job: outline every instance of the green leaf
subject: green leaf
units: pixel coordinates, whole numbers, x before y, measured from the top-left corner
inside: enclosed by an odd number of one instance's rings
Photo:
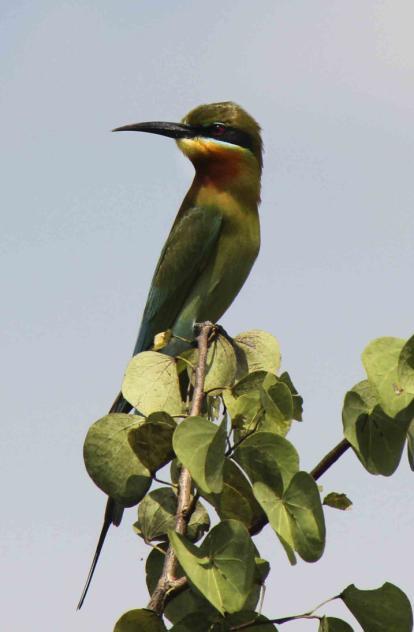
[[[353,585],[348,586],[340,595],[346,605],[362,627],[365,632],[411,632],[413,627],[413,617],[411,605],[405,593],[393,584],[386,582],[382,587],[372,590],[359,590]]]
[[[167,543],[160,543],[157,549],[152,549],[147,558],[145,567],[146,577],[146,583],[149,594],[153,593],[157,585],[157,583],[162,572],[165,559],[165,555],[160,552],[160,549],[167,551],[168,545]],[[177,571],[177,577],[182,576],[182,572],[181,575]]]
[[[257,557],[255,559],[255,566],[254,579],[253,586],[244,605],[244,609],[247,610],[254,611],[261,598],[263,587],[266,577],[270,571],[270,566],[268,562]]]
[[[183,411],[183,404],[181,398],[175,359],[161,353],[152,351],[144,351],[133,357],[127,367],[122,386],[122,394],[129,403],[143,414],[147,416],[154,412],[163,411],[173,416],[179,416]]]
[[[403,409],[407,407],[412,400],[414,395],[409,393],[405,392],[400,380],[399,369],[407,368],[407,364],[404,361],[399,368],[399,358],[405,343],[404,339],[389,337],[383,337],[374,340],[366,347],[362,355],[362,360],[369,379],[375,390],[380,404],[387,415],[393,417]]]
[[[216,627],[213,622],[218,617],[206,617],[206,613],[202,612],[193,612],[187,615],[176,623],[171,629],[170,632],[221,632],[227,632],[228,627],[223,628],[220,624]]]
[[[208,351],[206,365],[206,372],[204,384],[204,391],[210,392],[225,388],[233,385],[235,380],[237,368],[237,362],[235,353],[232,344],[227,338],[220,334],[218,334],[210,345]]]
[[[202,613],[205,619],[211,620],[219,616],[218,611],[204,598],[190,587],[185,590],[175,595],[168,602],[165,609],[164,614],[172,623],[176,623],[191,613]],[[146,581],[149,593],[152,594],[162,573],[165,557],[158,549],[153,549],[148,556],[146,564]],[[176,574],[177,578],[181,578],[184,574],[179,564]],[[167,550],[167,543],[160,543],[158,547]]]
[[[289,387],[272,374],[268,374],[263,382],[260,394],[260,398],[265,414],[263,422],[260,425],[260,430],[274,432],[284,437],[290,429],[293,416],[293,399]]]
[[[114,413],[101,418],[90,427],[84,443],[84,460],[88,473],[97,486],[104,491],[107,495],[116,500],[124,507],[129,507],[137,504],[146,493],[151,485],[151,476],[149,471],[139,459],[132,449],[129,440],[129,433],[136,430],[144,421],[140,416]]]
[[[242,428],[246,430],[252,430],[251,426],[256,425],[264,413],[260,398],[261,386],[267,374],[265,371],[257,371],[248,375],[240,380],[231,390],[225,390],[223,393],[223,400],[232,420],[233,427]]]
[[[226,390],[223,394],[223,398],[232,420],[232,426],[240,431],[240,437],[257,429],[266,432],[272,432],[285,437],[291,426],[291,419],[296,418],[301,419],[302,398],[298,395],[287,373],[280,378],[273,374],[262,371],[257,371],[242,378],[231,390]]]
[[[414,403],[396,414],[395,418],[389,417],[379,405],[371,406],[375,403],[372,387],[364,381],[356,385],[345,397],[342,415],[345,436],[351,444],[360,460],[366,469],[373,474],[391,475],[399,465],[407,433],[413,415]]]
[[[203,505],[199,500],[196,504],[195,509],[190,519],[189,523],[187,527],[187,537],[190,541],[195,542],[199,540],[208,531],[210,527],[210,519],[207,511]]]
[[[235,451],[233,456],[236,461],[247,474],[253,484],[258,481],[266,483],[280,496],[283,494],[283,487],[287,487],[295,473],[299,471],[299,457],[297,451],[289,441],[278,435],[266,432],[256,432],[244,440]]]
[[[221,412],[222,408],[222,399],[220,395],[210,394],[212,395],[207,395],[206,399],[207,415],[211,421],[216,420],[220,417]]]
[[[129,438],[132,449],[137,455],[140,461],[153,473],[170,461],[174,456],[174,452],[172,446],[172,438],[176,424],[174,420],[167,413],[161,412],[157,412],[150,415],[143,424],[139,426],[129,434]]]
[[[399,382],[402,388],[410,394],[414,394],[414,336],[412,336],[404,345],[401,351],[398,361],[398,370]]]
[[[258,428],[260,422],[264,417],[264,410],[260,398],[260,392],[253,392],[245,394],[235,398],[230,391],[225,391],[223,399],[231,418],[232,428],[239,430],[242,436],[253,431]]]
[[[413,420],[410,425],[407,436],[407,449],[409,464],[412,471],[414,471],[414,420]]]
[[[292,396],[293,406],[293,419],[300,421],[302,421],[303,405],[303,399],[298,393],[288,373],[285,372],[280,375],[280,381],[285,383],[289,388]]]
[[[228,389],[223,392],[223,399],[226,407],[232,419],[232,423],[233,427],[248,426],[256,415],[257,411],[262,410],[262,406],[260,400],[260,388],[267,374],[263,370],[250,374],[240,380],[232,389]]]
[[[225,420],[218,426],[203,417],[188,417],[176,429],[173,436],[173,447],[178,458],[189,471],[197,486],[205,493],[221,493],[223,486],[223,470],[226,435]]]
[[[146,542],[161,539],[166,539],[169,530],[175,528],[175,518],[177,507],[177,499],[176,495],[172,489],[168,487],[163,487],[155,490],[146,495],[138,507],[138,521],[134,524],[134,528],[138,534],[143,537]],[[197,502],[195,509],[191,516],[187,530],[187,537],[192,541],[198,541],[210,527],[210,520],[207,512],[201,503]]]
[[[233,386],[236,377],[237,365],[236,355],[233,347],[230,341],[221,334],[217,334],[209,346],[207,355],[204,388],[205,392],[215,391],[216,392],[224,388]],[[184,355],[192,365],[197,366],[198,351],[194,349]],[[193,380],[193,371],[191,371],[190,376]]]
[[[379,405],[378,395],[376,390],[372,383],[368,380],[363,380],[358,383],[352,388],[353,391],[358,393],[364,404],[364,407],[367,412],[371,413],[377,405]]]
[[[174,532],[170,532],[170,542],[181,566],[189,580],[218,611],[232,613],[241,610],[253,586],[255,563],[254,545],[244,525],[237,520],[228,520],[220,523],[209,532],[199,549],[182,536]]]
[[[257,629],[261,632],[277,632],[277,629],[266,617],[251,610],[244,610],[237,613],[225,616],[225,618],[209,617],[206,618],[205,614],[201,612],[196,612],[188,615],[172,627],[171,632],[229,632],[243,624],[243,632],[256,632]],[[252,625],[245,626],[251,621]]]
[[[243,632],[277,632],[277,628],[264,616],[250,610],[246,610],[226,616],[226,622],[229,626],[229,630],[240,625],[252,622],[252,626],[243,627]]]
[[[281,360],[280,349],[278,341],[269,333],[259,330],[251,330],[237,335],[233,340],[236,352],[238,364],[238,379],[246,374],[261,370],[272,373],[276,373],[279,369]]]
[[[138,521],[134,524],[134,528],[138,534],[144,538],[145,542],[150,542],[154,540],[166,538],[165,537],[169,529],[173,529],[175,524],[175,516],[177,504],[177,498],[173,491],[167,487],[163,487],[152,491],[146,495],[139,505],[138,510]]]
[[[253,485],[254,495],[265,512],[272,527],[279,537],[291,562],[296,563],[292,550],[296,550],[305,561],[316,561],[322,555],[325,541],[325,527],[319,492],[316,484],[310,475],[304,472],[298,472],[299,460],[295,448],[285,439],[277,435],[258,432],[245,439],[235,451],[234,458],[248,475]]]
[[[328,617],[324,616],[321,620],[319,625],[318,632],[353,632],[353,628],[346,622],[344,620],[333,617]]]
[[[367,379],[356,384],[351,390],[347,392],[344,401],[342,416],[344,431],[345,436],[358,453],[359,448],[357,426],[357,421],[368,419],[369,415],[378,403],[377,397],[373,387]]]
[[[318,488],[312,477],[307,472],[298,472],[293,477],[281,500],[273,507],[269,506],[270,495],[266,488],[258,490],[262,498],[262,503],[256,492],[256,496],[267,514],[271,525],[281,538],[289,544],[306,562],[315,562],[322,556],[325,544],[325,522]],[[267,512],[264,505],[267,504]]]
[[[115,625],[114,632],[166,632],[166,628],[161,618],[151,610],[145,609],[135,609],[127,612],[122,615]]]
[[[256,391],[260,394],[260,388],[262,385],[264,380],[268,374],[266,371],[255,371],[246,376],[236,383],[232,389],[233,396],[237,398],[243,395],[252,393]]]
[[[270,571],[270,565],[268,561],[263,559],[259,557],[255,557],[255,581],[262,586],[264,583]]]
[[[351,500],[343,493],[331,492],[325,497],[323,501],[323,505],[329,506],[336,509],[345,510],[349,509],[353,504]]]
[[[221,520],[230,519],[236,519],[240,521],[250,530],[256,524],[260,524],[263,520],[264,514],[260,506],[255,498],[250,484],[238,466],[231,460],[226,458],[224,463],[223,472],[223,488],[221,493],[209,495],[207,498],[214,506]]]
[[[182,469],[182,465],[180,461],[176,457],[171,461],[170,466],[170,475],[171,481],[173,485],[178,485],[179,479]],[[193,488],[194,486],[192,484],[192,494],[193,492]]]

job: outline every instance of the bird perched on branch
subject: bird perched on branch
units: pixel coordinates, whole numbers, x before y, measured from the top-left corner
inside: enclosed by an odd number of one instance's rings
[[[160,352],[173,356],[181,352],[186,341],[194,339],[194,324],[205,321],[217,322],[231,304],[243,285],[258,254],[260,243],[260,231],[258,211],[262,165],[262,144],[259,124],[243,109],[231,101],[198,106],[185,116],[181,123],[161,122],[149,122],[126,125],[112,130],[144,132],[161,135],[175,139],[179,148],[193,163],[195,170],[194,180],[182,203],[160,256],[151,284],[133,355],[152,348],[155,335],[169,331],[170,339]],[[108,498],[102,530],[93,561],[78,607],[82,606],[94,572],[106,535],[111,524],[119,526],[124,508],[114,499]],[[119,394],[109,412],[129,412],[133,407]]]

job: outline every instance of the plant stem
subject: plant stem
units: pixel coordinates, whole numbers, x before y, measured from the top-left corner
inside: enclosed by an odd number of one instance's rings
[[[183,589],[187,581],[185,577],[176,579],[177,559],[171,546],[169,546],[166,555],[162,573],[147,607],[159,615],[163,612],[167,598],[173,592],[177,592]],[[195,372],[195,384],[190,414],[195,417],[201,413],[204,396],[204,386],[209,337],[214,325],[208,321],[199,325],[199,333],[197,337],[198,351],[198,360]],[[175,532],[184,535],[195,504],[191,499],[191,475],[187,468],[183,467],[180,474],[178,486],[178,497],[175,524]]]
[[[351,446],[347,439],[343,438],[327,455],[325,455],[322,459],[310,473],[315,481],[319,479]]]

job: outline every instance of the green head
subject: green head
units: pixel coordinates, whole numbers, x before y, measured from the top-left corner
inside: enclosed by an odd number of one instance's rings
[[[223,152],[232,150],[231,145],[251,152],[255,157],[261,169],[262,166],[262,155],[263,147],[258,123],[242,108],[237,104],[228,101],[198,106],[187,114],[182,122],[197,130],[197,139],[211,141],[216,144],[218,150]],[[184,145],[183,150],[187,154]]]
[[[192,161],[196,165],[212,161],[223,160],[230,161],[243,153],[255,158],[260,171],[262,167],[262,153],[263,149],[259,125],[244,109],[232,102],[221,102],[199,106],[189,112],[180,123],[155,122],[127,125],[116,129],[113,131],[143,131],[175,138],[180,148]]]

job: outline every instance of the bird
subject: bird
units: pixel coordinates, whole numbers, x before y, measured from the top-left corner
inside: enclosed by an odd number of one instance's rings
[[[175,139],[178,147],[193,164],[195,171],[194,179],[182,203],[160,255],[152,280],[133,355],[154,348],[154,337],[161,332],[169,332],[168,342],[159,352],[173,356],[178,355],[194,336],[194,328],[197,323],[208,321],[216,323],[231,305],[247,278],[259,252],[260,244],[260,226],[258,210],[260,199],[263,148],[260,125],[242,107],[230,101],[199,105],[190,111],[180,123],[162,122],[149,122],[130,124],[115,128],[114,132],[134,131],[155,134]],[[102,529],[90,570],[77,609],[82,607],[110,525],[120,525],[124,509],[116,499],[108,498]],[[133,408],[120,393],[110,409],[110,413],[128,413]]]

